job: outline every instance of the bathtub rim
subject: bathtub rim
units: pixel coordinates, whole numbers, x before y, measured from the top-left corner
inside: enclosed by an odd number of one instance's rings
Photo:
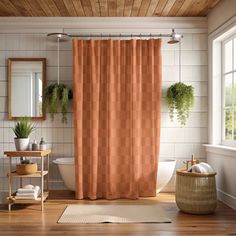
[[[174,159],[162,159],[164,160],[159,160],[158,163],[163,162],[176,162],[176,160]]]
[[[74,165],[74,158],[72,157],[62,157],[60,158],[55,159],[57,160],[53,160],[53,163],[60,165]]]
[[[74,158],[72,157],[59,157],[61,158],[57,158],[56,160],[53,160],[53,163],[58,164],[74,164]],[[176,162],[176,160],[174,159],[162,159],[164,160],[159,160],[158,163],[163,162],[167,163],[168,162]]]

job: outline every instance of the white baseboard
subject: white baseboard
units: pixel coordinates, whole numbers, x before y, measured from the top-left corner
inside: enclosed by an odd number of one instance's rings
[[[174,193],[175,191],[175,186],[168,186],[164,187],[161,191],[163,193]]]
[[[217,188],[217,194],[218,200],[224,203],[233,209],[236,210],[236,197],[229,194]]]

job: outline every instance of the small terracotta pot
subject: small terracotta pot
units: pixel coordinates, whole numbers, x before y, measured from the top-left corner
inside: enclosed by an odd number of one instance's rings
[[[33,174],[37,172],[37,163],[33,163],[31,164],[17,164],[16,167],[16,173],[20,175],[22,175]]]

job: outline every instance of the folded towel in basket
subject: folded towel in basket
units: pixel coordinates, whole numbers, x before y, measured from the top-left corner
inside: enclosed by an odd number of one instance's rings
[[[212,167],[209,164],[202,162],[198,164],[196,164],[192,166],[188,169],[188,172],[199,173],[211,174],[215,173],[215,172]]]

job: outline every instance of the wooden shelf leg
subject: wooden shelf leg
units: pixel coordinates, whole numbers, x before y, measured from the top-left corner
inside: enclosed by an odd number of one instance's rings
[[[12,193],[12,189],[11,191],[12,187],[12,179],[11,175],[12,171],[12,159],[13,158],[9,157],[9,169],[8,182],[9,196],[9,201],[10,201]],[[12,203],[8,202],[8,210],[11,211],[11,204]]]
[[[8,210],[10,213],[11,209],[11,204],[9,202],[8,206]]]
[[[49,153],[47,156],[47,172],[48,170],[47,179],[47,191],[49,191],[49,165],[50,167],[49,158]]]
[[[41,157],[41,211],[45,210],[44,209],[43,194],[44,196],[44,177],[43,173],[44,167],[44,157]]]

